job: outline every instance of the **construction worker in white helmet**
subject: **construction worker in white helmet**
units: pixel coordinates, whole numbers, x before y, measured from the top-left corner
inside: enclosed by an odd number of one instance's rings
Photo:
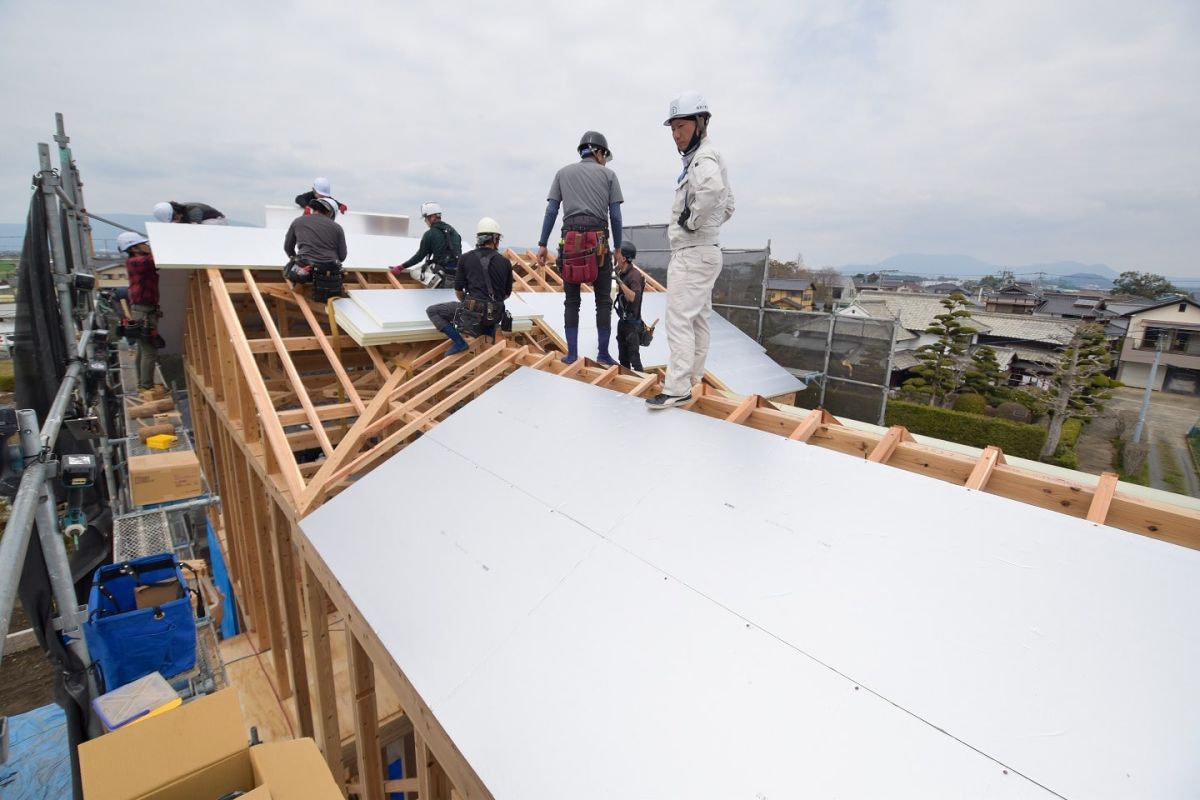
[[[338,202],[332,197],[318,197],[309,203],[312,214],[295,217],[285,236],[284,249],[290,260],[284,272],[287,279],[295,283],[313,283],[312,300],[322,303],[343,294],[342,265],[347,256],[347,244],[344,230],[335,220]]]
[[[138,233],[126,231],[118,235],[117,244],[119,251],[126,255],[125,267],[129,284],[128,297],[132,321],[136,323],[136,336],[130,335],[131,340],[136,342],[137,351],[136,362],[139,390],[147,392],[153,389],[157,352],[164,344],[157,330],[157,323],[161,317],[159,302],[159,276],[147,238]]]
[[[670,354],[666,376],[661,393],[646,401],[651,409],[663,409],[690,402],[693,387],[702,381],[709,344],[709,318],[712,308],[712,290],[723,265],[719,239],[720,227],[734,214],[734,198],[723,159],[707,135],[711,114],[708,104],[698,92],[687,91],[672,100],[665,126],[669,127],[676,147],[682,158],[682,170],[678,178],[668,229],[671,254],[667,277],[667,306],[665,323]]]
[[[442,220],[442,208],[437,202],[424,202],[419,211],[428,228],[421,239],[418,251],[408,260],[391,268],[392,273],[398,277],[405,273],[430,288],[437,288],[446,283],[453,284],[459,259],[462,254],[461,236],[452,226]]]
[[[455,276],[454,285],[458,302],[436,304],[427,308],[427,315],[436,328],[453,343],[445,355],[450,356],[467,350],[469,346],[462,336],[495,336],[498,328],[511,329],[511,318],[505,308],[504,301],[511,297],[513,282],[512,266],[508,259],[497,251],[502,236],[499,224],[491,217],[483,217],[477,225],[476,248],[461,257]]]
[[[206,204],[193,202],[183,203],[172,201],[165,201],[156,204],[152,212],[157,222],[168,223],[197,224],[211,224],[226,225],[227,221],[224,214],[211,206]]]
[[[333,198],[330,181],[322,176],[314,179],[310,190],[295,197],[295,204],[303,209],[305,215],[313,214],[311,202],[320,198]],[[338,212],[342,214],[346,213],[348,209],[346,205],[334,199]]]

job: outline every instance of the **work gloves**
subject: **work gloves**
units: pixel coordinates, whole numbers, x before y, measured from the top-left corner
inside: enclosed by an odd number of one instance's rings
[[[687,226],[686,222],[690,217],[690,208],[685,206],[678,219],[678,224],[686,230],[692,230]]]

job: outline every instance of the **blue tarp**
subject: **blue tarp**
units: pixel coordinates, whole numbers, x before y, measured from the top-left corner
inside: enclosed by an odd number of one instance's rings
[[[231,581],[219,543],[210,523],[206,522],[210,564],[214,583],[224,597],[222,622],[220,628],[220,634],[223,639],[230,638],[237,635],[239,631],[235,601]]]
[[[59,800],[72,797],[72,771],[65,715],[62,709],[56,705],[48,705],[10,718],[10,757],[8,763],[0,765],[0,796],[5,800]]]

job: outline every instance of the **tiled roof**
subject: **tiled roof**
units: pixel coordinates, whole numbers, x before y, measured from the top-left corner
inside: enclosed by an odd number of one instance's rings
[[[978,312],[973,314],[973,318],[988,327],[985,335],[999,338],[1039,342],[1057,345],[1064,345],[1070,342],[1077,324],[1072,320],[1024,315]]]
[[[915,333],[924,331],[935,322],[935,317],[945,311],[941,297],[932,295],[867,292],[860,294],[858,300],[860,305],[874,316],[898,319],[903,327]],[[976,321],[980,313],[978,306],[968,307],[972,314],[972,320],[967,323],[980,332],[987,332],[989,328],[987,324]]]

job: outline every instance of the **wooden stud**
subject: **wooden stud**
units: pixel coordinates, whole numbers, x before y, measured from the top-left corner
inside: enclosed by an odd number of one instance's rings
[[[994,446],[988,446],[980,456],[965,484],[966,488],[974,490],[982,490],[989,480],[994,470],[997,465],[1006,463],[1002,450]]]
[[[814,409],[809,412],[787,437],[788,439],[801,442],[808,442],[820,426],[830,424],[831,416],[823,409]]]
[[[904,426],[897,425],[890,428],[871,451],[867,458],[868,461],[878,463],[886,463],[892,455],[899,443],[903,442],[912,441],[912,437]]]
[[[1100,524],[1104,523],[1114,496],[1119,477],[1117,473],[1111,472],[1104,472],[1100,477],[1087,514],[1088,521]]]
[[[329,633],[327,610],[328,598],[309,565],[303,564],[304,584],[310,648],[313,657],[316,709],[316,717],[319,723],[320,733],[317,742],[338,785],[344,785],[344,772],[342,764],[342,751],[333,662]]]
[[[744,398],[736,408],[725,417],[726,421],[736,424],[740,424],[748,418],[753,410],[757,408],[762,397],[753,394]]]
[[[374,667],[352,630],[347,626],[347,653],[353,698],[354,726],[357,744],[358,780],[361,790],[358,796],[364,800],[384,800],[385,796],[383,786],[384,774],[378,737],[379,720],[376,704]]]
[[[304,643],[304,634],[301,623],[299,587],[297,580],[297,569],[289,525],[282,519],[282,515],[275,503],[267,501],[270,511],[264,536],[271,538],[275,554],[275,575],[282,599],[282,608],[286,629],[287,659],[282,652],[276,654],[276,658],[290,663],[292,682],[301,737],[314,737],[314,727]]]

